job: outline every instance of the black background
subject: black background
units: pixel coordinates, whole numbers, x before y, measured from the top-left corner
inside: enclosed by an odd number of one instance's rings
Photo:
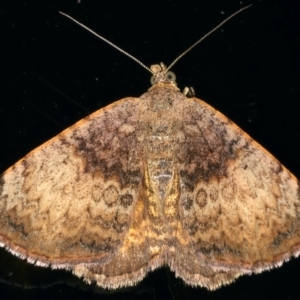
[[[266,148],[300,179],[300,145],[299,60],[300,46],[298,1],[277,0],[229,1],[214,0],[198,1],[174,1],[170,0],[132,1],[117,0],[101,1],[26,1],[11,0],[1,6],[0,62],[0,171],[3,171],[31,150],[90,113],[116,100],[129,96],[140,97],[150,86],[149,81],[151,74],[129,59],[58,13],[59,9],[67,13],[135,56],[147,65],[163,61],[168,65],[178,55],[229,15],[242,7],[252,3],[252,7],[231,20],[176,64],[172,70],[176,73],[179,87],[194,86],[197,96],[225,114]],[[92,285],[86,285],[66,271],[54,271],[32,266],[0,249],[0,298],[45,299],[256,299],[300,299],[300,259],[294,259],[280,268],[257,275],[240,277],[236,282],[215,292],[187,286],[166,268],[151,273],[138,286],[120,291],[105,293]]]

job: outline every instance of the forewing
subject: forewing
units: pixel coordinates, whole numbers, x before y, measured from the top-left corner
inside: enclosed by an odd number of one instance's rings
[[[202,101],[194,98],[186,101],[184,117],[185,146],[179,156],[179,171],[181,183],[180,214],[183,230],[188,233],[190,246],[200,262],[217,270],[231,270],[245,273],[258,272],[280,264],[292,255],[298,255],[300,247],[300,208],[299,181],[269,153],[233,123],[220,113]]]
[[[149,183],[149,175],[146,170],[141,185],[139,196],[136,202],[131,224],[128,233],[121,246],[116,253],[108,263],[104,265],[96,264],[91,265],[79,264],[73,267],[73,273],[78,276],[83,278],[87,283],[95,282],[100,286],[104,288],[115,289],[121,287],[134,285],[143,279],[147,273],[163,265],[166,265],[168,260],[168,247],[166,247],[166,241],[167,237],[165,227],[168,222],[164,219],[155,218],[157,212],[156,207],[151,206],[156,195]]]
[[[149,271],[160,265],[160,261],[161,248],[155,233],[153,229],[154,226],[149,218],[147,210],[147,200],[145,200],[142,190],[142,194],[138,199],[135,208],[134,213],[129,231],[122,245],[117,252],[107,264],[101,266],[97,264],[91,265],[78,264],[73,269],[73,273],[78,276],[83,278],[87,283],[95,282],[100,286],[104,288],[115,289],[121,287],[134,285],[135,284],[143,279]]]
[[[0,176],[0,244],[15,254],[38,264],[50,264],[54,267],[71,267],[73,264],[95,262],[100,263],[108,261],[120,246],[128,231],[139,190],[142,174],[142,154],[138,139],[138,113],[140,105],[138,99],[132,98],[126,98],[96,112],[85,118],[30,153]]]

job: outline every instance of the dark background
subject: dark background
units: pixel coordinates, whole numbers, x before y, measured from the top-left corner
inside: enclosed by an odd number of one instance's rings
[[[163,61],[168,65],[178,55],[229,15],[242,7],[252,3],[252,7],[231,20],[175,65],[172,70],[176,73],[179,87],[194,86],[197,96],[225,114],[266,148],[300,179],[300,144],[299,61],[300,45],[298,1],[260,0],[246,1],[230,0],[182,1],[162,0],[140,1],[111,0],[107,1],[40,1],[23,1],[11,0],[1,6],[0,21],[0,171],[3,171],[31,150],[90,113],[116,100],[129,96],[138,97],[150,87],[150,74],[133,61],[59,14],[59,10],[67,13],[135,56],[147,65]],[[300,299],[300,259],[293,259],[282,267],[259,275],[243,276],[234,283],[215,292],[187,286],[166,268],[151,273],[138,286],[120,291],[105,293],[92,285],[87,285],[65,271],[55,271],[32,266],[0,249],[0,299],[19,297],[26,299],[239,299]]]

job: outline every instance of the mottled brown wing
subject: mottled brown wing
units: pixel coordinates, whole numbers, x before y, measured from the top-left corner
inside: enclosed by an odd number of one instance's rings
[[[293,255],[298,256],[300,248],[300,197],[298,180],[269,153],[233,123],[220,113],[199,99],[193,98],[186,101],[184,116],[185,147],[182,155],[178,160],[182,162],[179,167],[179,172],[181,184],[180,209],[180,215],[183,231],[188,234],[189,246],[201,264],[211,267],[215,271],[236,271],[240,273],[260,272],[278,265]]]
[[[114,289],[121,287],[133,285],[137,283],[143,279],[147,273],[167,263],[162,257],[161,260],[151,260],[150,250],[146,242],[141,248],[139,244],[131,243],[129,247],[125,247],[119,251],[112,261],[103,267],[95,266],[78,265],[74,267],[74,274],[85,279],[84,280],[88,283],[96,282],[100,286],[105,288]],[[175,272],[176,276],[181,278],[188,284],[195,287],[200,286],[213,290],[232,282],[242,274],[237,271],[215,271],[210,267],[198,261],[196,255],[186,247],[183,247],[173,255],[169,265],[171,270]],[[144,252],[139,252],[144,249]],[[144,236],[142,233],[145,242]]]
[[[144,278],[147,273],[163,265],[168,264],[175,274],[181,278],[187,283],[193,286],[203,286],[209,289],[216,289],[222,285],[230,283],[241,274],[235,271],[215,271],[210,267],[197,260],[197,257],[189,245],[177,245],[174,252],[165,247],[165,234],[160,230],[155,230],[157,228],[149,216],[147,201],[142,195],[137,202],[129,231],[124,242],[117,252],[108,263],[102,266],[96,265],[90,265],[79,264],[73,267],[73,273],[82,278],[88,283],[96,282],[100,286],[104,288],[114,289],[126,286],[130,286],[136,284]],[[187,241],[186,237],[178,236],[180,231],[176,233],[179,241]]]
[[[164,244],[164,241],[159,241],[160,232],[156,232],[153,230],[155,226],[149,217],[147,202],[144,192],[146,188],[143,182],[142,184],[140,197],[137,200],[130,228],[125,240],[117,252],[108,263],[102,266],[97,264],[91,266],[82,264],[75,265],[72,272],[78,276],[83,278],[87,283],[95,282],[100,286],[104,288],[115,289],[121,287],[133,285],[142,280],[148,272],[163,264],[165,260],[161,257],[162,249],[161,243]]]
[[[50,264],[54,267],[71,267],[77,263],[96,262],[100,265],[108,260],[115,253],[122,243],[130,225],[136,201],[139,195],[139,188],[143,173],[142,166],[143,159],[140,145],[138,139],[138,112],[140,108],[139,99],[131,98],[126,98],[100,110],[85,118],[30,153],[0,176],[0,245],[5,247],[13,253],[33,263],[44,265]]]
[[[169,262],[171,270],[175,272],[176,276],[181,278],[188,284],[192,286],[199,287],[205,287],[210,290],[214,290],[223,286],[231,283],[243,273],[239,271],[225,270],[215,270],[204,262],[199,259],[191,245],[181,245],[178,243],[174,254],[171,262]],[[185,242],[189,239],[184,238]]]

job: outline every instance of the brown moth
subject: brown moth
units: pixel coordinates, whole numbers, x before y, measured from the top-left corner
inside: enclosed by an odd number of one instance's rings
[[[174,77],[168,70],[179,58],[234,15],[232,15],[191,47],[173,62],[168,69],[162,64],[147,68],[153,75],[153,86],[139,98],[125,98],[93,113],[31,152],[0,176],[0,245],[19,257],[39,266],[68,269],[89,283],[96,282],[99,286],[112,289],[135,284],[143,279],[148,272],[165,264],[188,284],[214,289],[231,282],[241,275],[261,272],[280,265],[291,257],[300,254],[300,202],[299,181],[268,152],[226,117],[198,98],[189,98],[177,88]]]

